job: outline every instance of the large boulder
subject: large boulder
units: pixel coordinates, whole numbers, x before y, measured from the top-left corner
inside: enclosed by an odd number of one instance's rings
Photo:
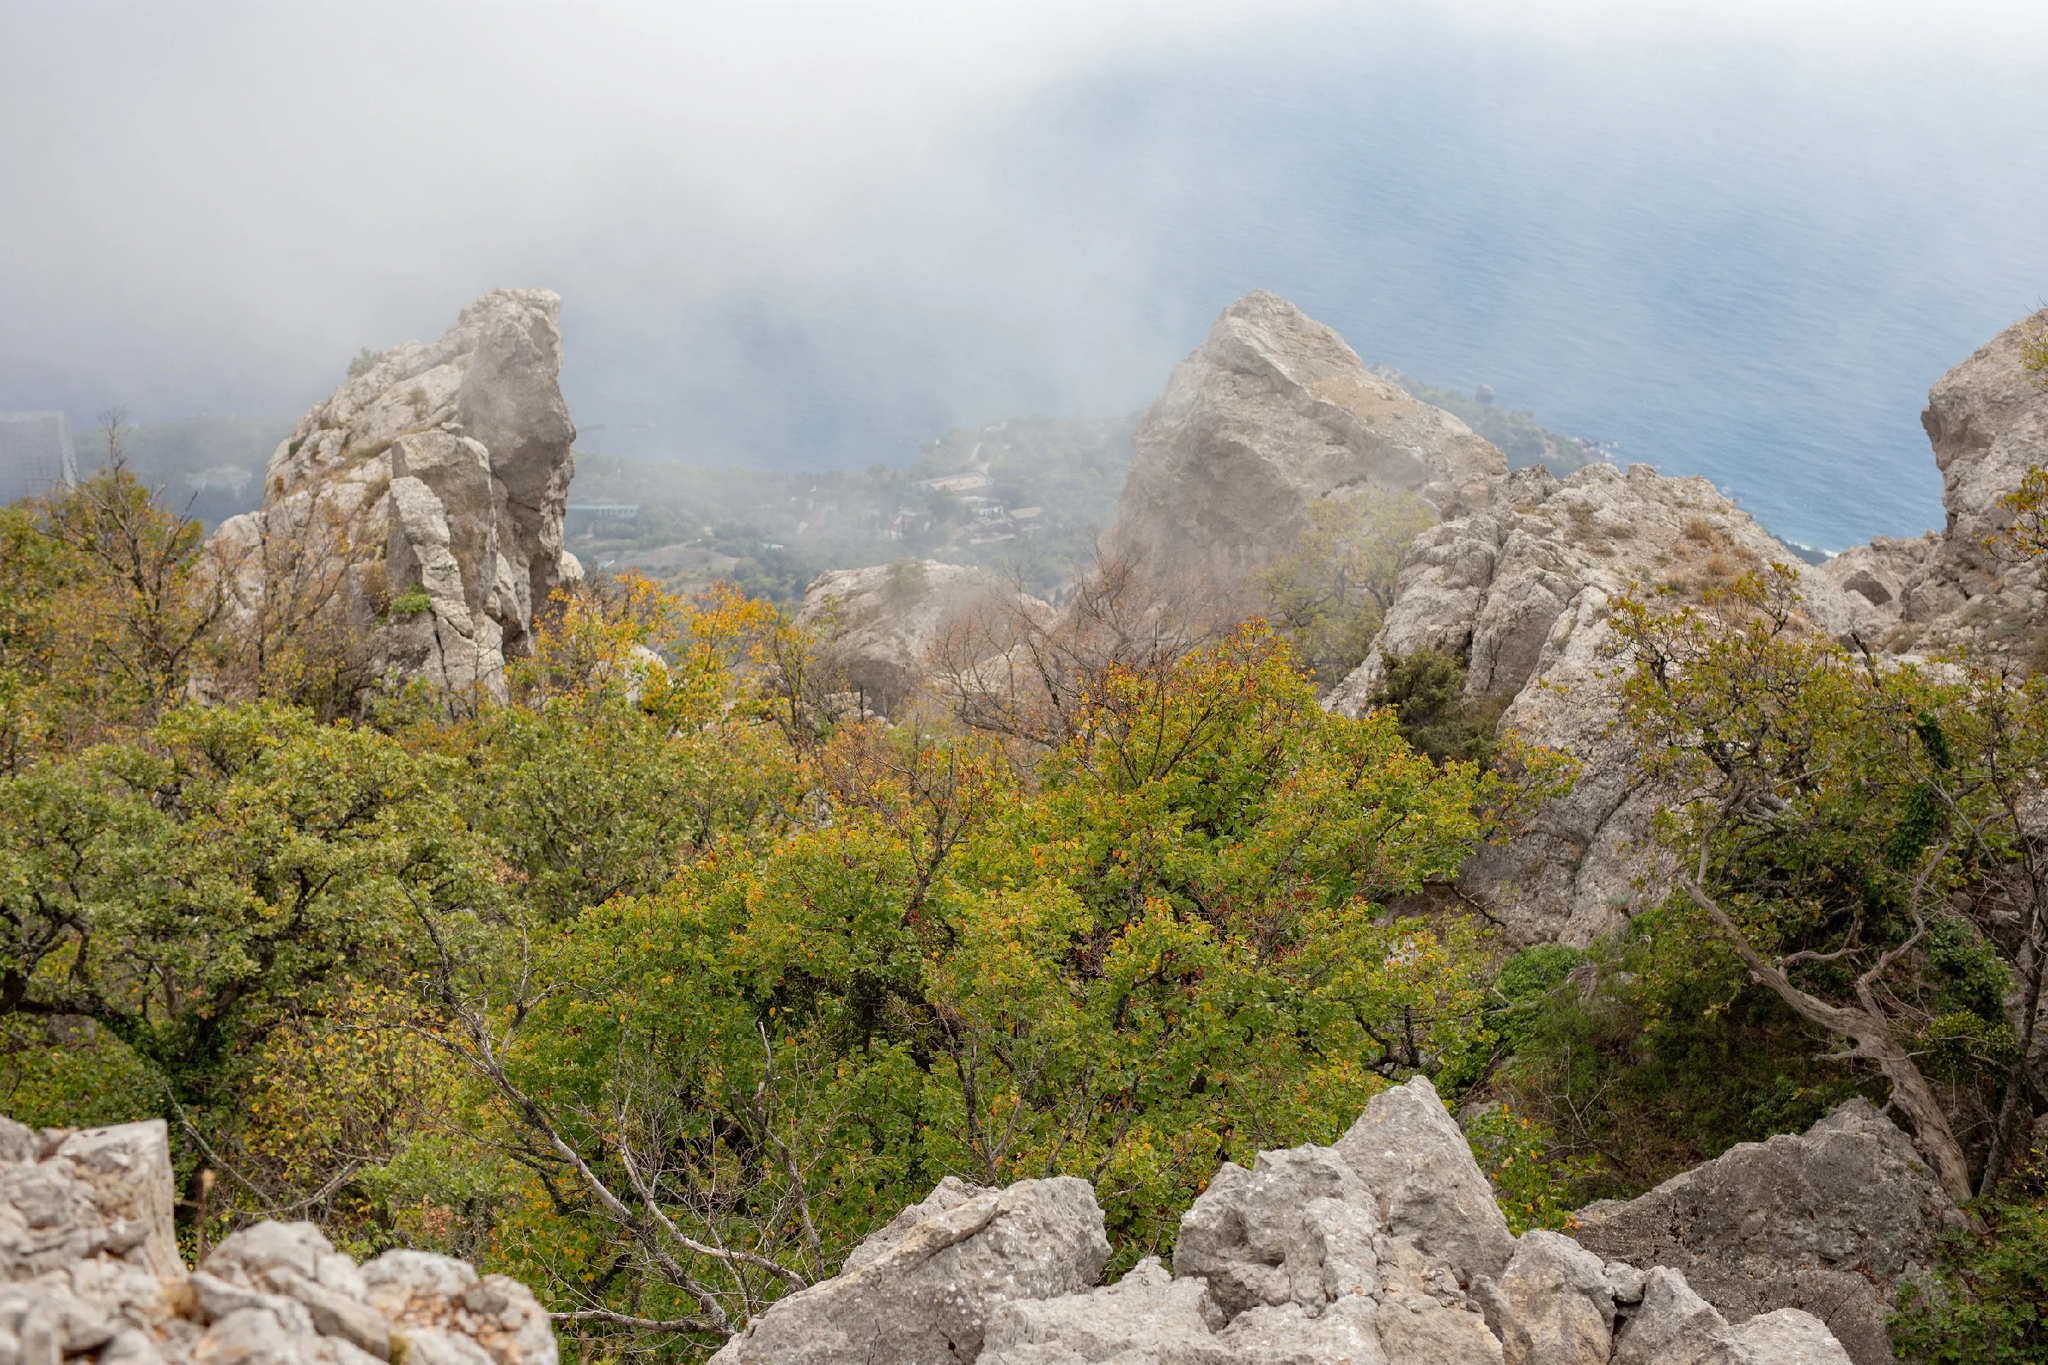
[[[372,664],[452,690],[502,691],[505,660],[531,652],[533,618],[559,584],[581,577],[581,568],[561,544],[576,433],[557,381],[561,360],[560,299],[551,291],[498,289],[468,305],[448,333],[432,344],[408,343],[385,352],[310,411],[269,460],[262,509],[223,522],[211,544],[232,570],[230,581],[238,613],[248,621],[301,608],[294,598],[345,598],[358,626],[375,626]]]
[[[480,1277],[465,1262],[426,1253],[394,1251],[359,1267],[310,1223],[259,1222],[227,1236],[189,1276],[174,1240],[172,1169],[163,1122],[151,1121],[99,1129],[34,1131],[0,1117],[0,1362],[52,1365],[368,1365],[403,1360],[410,1365],[559,1365],[549,1315],[524,1286],[503,1276]]]
[[[1149,1257],[1113,1285],[1093,1286],[1108,1249],[1090,1187],[1076,1180],[1026,1181],[999,1192],[948,1180],[856,1249],[838,1277],[783,1298],[719,1351],[718,1365],[813,1365],[979,1361],[983,1365],[1608,1365],[1840,1365],[1847,1360],[1824,1324],[1793,1308],[1730,1322],[1689,1288],[1682,1273],[1605,1261],[1564,1234],[1536,1230],[1513,1239],[1468,1148],[1426,1079],[1380,1094],[1338,1144],[1258,1153],[1250,1169],[1225,1162],[1181,1222],[1171,1270]]]
[[[173,1223],[172,1176],[165,1123],[154,1120],[89,1130],[37,1132],[0,1118],[0,1281],[27,1280],[76,1262],[106,1257],[158,1277],[181,1272]]]
[[[1513,1254],[1514,1239],[1463,1134],[1442,1103],[1428,1077],[1419,1075],[1374,1097],[1334,1149],[1374,1194],[1380,1215],[1393,1233],[1414,1238],[1418,1248],[1453,1265],[1462,1283],[1477,1275],[1497,1276]]]
[[[1889,1294],[1900,1281],[1933,1265],[1938,1234],[1960,1221],[1957,1210],[1906,1135],[1864,1100],[1847,1102],[1804,1134],[1742,1144],[1628,1202],[1606,1201],[1578,1212],[1577,1241],[1598,1255],[1643,1266],[1659,1265],[1680,1270],[1703,1298],[1736,1324],[1777,1308],[1800,1308],[1823,1320],[1859,1365],[1878,1365],[1893,1358],[1884,1323]]]
[[[1682,1273],[1659,1267],[1650,1272],[1642,1305],[1619,1337],[1612,1357],[1613,1365],[1849,1365],[1850,1356],[1822,1322],[1799,1309],[1779,1309],[1733,1325],[1691,1289]]]
[[[2048,333],[2048,308],[2013,324],[1943,376],[1932,388],[1921,419],[1943,478],[1944,529],[1920,540],[1879,539],[1829,561],[1822,572],[1873,601],[1882,624],[1868,635],[1869,644],[1888,653],[1923,655],[1959,646],[2025,663],[2038,663],[2048,606],[2039,565],[2017,565],[1986,547],[1985,541],[2009,524],[2012,516],[1999,502],[2033,466],[2048,465],[2048,390],[2023,363],[2024,349]]]
[[[1058,1298],[1093,1286],[1109,1253],[1100,1210],[1088,1183],[1071,1177],[1024,1181],[1001,1190],[969,1186],[951,1178],[856,1250],[839,1276],[781,1299],[712,1357],[720,1365],[854,1365],[885,1359],[903,1365],[949,1365],[979,1357],[993,1311],[1012,1300]]]
[[[1135,431],[1135,458],[1105,547],[1113,557],[1136,558],[1155,570],[1204,576],[1222,601],[1240,599],[1253,571],[1290,546],[1305,526],[1310,504],[1367,488],[1414,493],[1442,516],[1485,504],[1508,467],[1500,451],[1449,414],[1419,401],[1368,369],[1337,333],[1270,293],[1255,291],[1227,307],[1199,349],[1179,365]]]

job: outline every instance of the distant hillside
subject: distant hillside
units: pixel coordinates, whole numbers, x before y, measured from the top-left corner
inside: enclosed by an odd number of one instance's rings
[[[593,570],[632,568],[686,590],[732,577],[750,592],[788,604],[824,570],[923,558],[1016,571],[1034,593],[1057,594],[1092,560],[1094,534],[1112,524],[1131,459],[1136,413],[1116,418],[1023,417],[952,430],[922,448],[908,469],[886,466],[798,473],[712,468],[579,451],[569,522],[570,548]],[[124,425],[122,441],[136,475],[208,526],[260,505],[265,462],[296,424],[290,416],[202,416]],[[1503,410],[1383,367],[1377,371],[1423,400],[1452,412],[1504,450],[1512,467],[1541,462],[1562,473],[1603,457],[1595,444],[1544,429],[1527,413]],[[89,428],[76,433],[80,469],[87,472],[105,462],[104,437]]]
[[[924,448],[908,470],[885,466],[791,474],[742,469],[719,470],[580,452],[569,521],[569,546],[591,569],[617,572],[631,567],[687,590],[720,577],[732,577],[750,592],[788,603],[822,571],[924,557],[1015,571],[1035,593],[1057,593],[1091,559],[1093,531],[1110,524],[1131,458],[1132,419],[1059,419],[1037,416],[950,431]]]

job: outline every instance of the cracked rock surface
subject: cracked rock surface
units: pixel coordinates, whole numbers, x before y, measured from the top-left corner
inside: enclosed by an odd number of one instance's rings
[[[558,1365],[557,1347],[547,1314],[524,1286],[503,1276],[480,1276],[465,1262],[427,1253],[394,1250],[358,1267],[309,1222],[263,1222],[238,1230],[215,1247],[198,1270],[188,1274],[179,1257],[173,1225],[173,1182],[165,1126],[160,1120],[86,1130],[32,1130],[0,1117],[0,1365],[389,1365]]]
[[[1672,1268],[1639,1269],[1551,1231],[1511,1236],[1468,1146],[1425,1078],[1378,1095],[1338,1144],[1259,1153],[1251,1169],[1225,1163],[1182,1221],[1171,1268],[1147,1257],[1113,1285],[1094,1285],[1109,1250],[1090,1186],[1075,1180],[1026,1181],[998,1192],[948,1180],[853,1252],[840,1276],[776,1302],[714,1358],[722,1365],[840,1365],[977,1361],[997,1365],[1846,1365],[1850,1358],[1822,1321],[1794,1307],[1730,1321]]]
[[[1899,1282],[1932,1266],[1939,1232],[1960,1222],[1960,1215],[1905,1134],[1866,1101],[1855,1098],[1801,1134],[1742,1144],[1628,1202],[1605,1201],[1578,1212],[1578,1241],[1604,1258],[1681,1270],[1694,1291],[1735,1324],[1783,1308],[1799,1308],[1824,1321],[1858,1365],[1880,1365],[1894,1359],[1883,1321],[1892,1292]]]
[[[445,689],[502,692],[505,660],[530,653],[533,618],[559,584],[581,578],[581,568],[562,543],[576,432],[557,381],[562,358],[559,297],[550,291],[498,289],[469,304],[449,331],[433,344],[407,343],[387,351],[308,412],[267,464],[263,509],[224,521],[210,543],[237,570],[230,580],[233,602],[245,619],[267,609],[290,610],[289,598],[325,588],[336,555],[348,561],[341,586],[360,625],[375,625],[375,662],[406,677],[422,677]],[[423,592],[425,607],[386,614],[390,602],[416,602]]]

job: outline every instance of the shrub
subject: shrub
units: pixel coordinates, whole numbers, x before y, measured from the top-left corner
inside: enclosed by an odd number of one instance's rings
[[[404,619],[419,615],[430,610],[432,606],[432,598],[422,585],[415,584],[400,593],[391,600],[388,611],[393,618]]]

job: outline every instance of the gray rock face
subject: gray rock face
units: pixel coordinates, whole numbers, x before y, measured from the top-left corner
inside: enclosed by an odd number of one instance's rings
[[[1145,1258],[1116,1284],[1092,1291],[1039,1300],[1015,1300],[998,1304],[990,1314],[980,1365],[1072,1365],[1110,1362],[1126,1365],[1235,1365],[1241,1357],[1216,1339],[1205,1316],[1206,1292],[1201,1279],[1174,1279],[1156,1258]]]
[[[1369,370],[1335,332],[1272,294],[1256,291],[1227,308],[1199,349],[1175,369],[1164,391],[1135,430],[1135,458],[1106,547],[1112,555],[1139,557],[1154,571],[1204,575],[1228,599],[1245,587],[1249,573],[1289,546],[1304,525],[1311,502],[1366,487],[1413,492],[1446,517],[1487,502],[1506,469],[1505,457],[1456,418],[1415,399]]]
[[[1943,477],[1944,530],[1918,541],[1878,539],[1823,566],[1849,589],[1877,598],[1881,626],[1869,636],[1871,644],[1893,654],[1925,654],[1957,646],[2026,660],[2035,652],[2048,605],[2039,566],[2017,567],[2001,561],[1982,542],[2011,520],[1998,501],[2035,465],[2048,464],[2048,393],[2021,363],[2022,345],[2048,327],[2048,309],[2016,322],[1933,385],[1922,419]]]
[[[0,1117],[0,1281],[21,1281],[89,1259],[111,1259],[155,1277],[181,1271],[173,1227],[172,1176],[164,1122],[156,1120],[98,1129],[38,1133]]]
[[[479,1277],[466,1263],[419,1252],[390,1252],[360,1268],[334,1248],[313,1224],[265,1222],[241,1229],[218,1244],[198,1271],[188,1275],[179,1258],[173,1223],[172,1167],[161,1120],[91,1130],[34,1132],[0,1117],[0,1363],[54,1365],[70,1360],[108,1365],[373,1365],[402,1357],[412,1365],[559,1365],[549,1316],[524,1286],[501,1276]]]
[[[1732,1326],[1675,1271],[1604,1262],[1567,1236],[1543,1231],[1509,1238],[1496,1206],[1474,1207],[1467,1197],[1486,1183],[1426,1080],[1381,1094],[1339,1144],[1259,1153],[1250,1169],[1226,1163],[1180,1224],[1172,1273],[1149,1257],[1114,1285],[1088,1289],[1108,1252],[1089,1187],[1077,1181],[1028,1181],[998,1193],[949,1179],[856,1249],[839,1277],[778,1302],[714,1357],[725,1365],[838,1365],[842,1362],[980,1361],[984,1365],[1574,1365],[1846,1361],[1824,1325],[1792,1309]],[[1021,1237],[999,1235],[1013,1199]],[[1458,1218],[1482,1225],[1477,1234],[1455,1235]]]
[[[1502,1345],[1506,1365],[1601,1365],[1609,1359],[1615,1316],[1614,1297],[1601,1260],[1567,1236],[1534,1229],[1519,1238],[1513,1257],[1499,1282]]]
[[[2048,309],[2009,329],[1935,384],[1923,419],[1944,477],[1945,531],[1915,540],[1881,538],[1816,567],[1805,566],[1702,478],[1667,479],[1645,466],[1590,466],[1560,481],[1541,469],[1520,470],[1416,540],[1405,559],[1384,628],[1365,663],[1325,701],[1343,714],[1359,714],[1382,679],[1385,657],[1429,647],[1468,660],[1468,696],[1507,702],[1502,727],[1579,758],[1582,776],[1570,795],[1545,805],[1524,834],[1477,853],[1460,874],[1459,889],[1501,921],[1512,941],[1586,943],[1662,892],[1667,872],[1648,842],[1651,815],[1668,795],[1637,782],[1626,737],[1616,732],[1608,603],[1624,591],[1664,588],[1688,595],[1775,561],[1797,572],[1804,611],[1813,629],[1900,656],[1960,645],[2027,661],[2039,653],[2048,606],[2038,567],[2013,569],[1986,550],[1981,540],[2010,518],[1996,503],[2033,464],[2048,463],[2048,393],[2020,364],[2021,345],[2048,324]]]
[[[388,601],[420,588],[431,604],[426,610],[392,619],[377,633],[378,662],[450,689],[502,690],[504,660],[530,652],[533,616],[557,586],[582,572],[561,544],[576,433],[557,382],[561,358],[558,297],[550,291],[500,289],[473,302],[438,342],[395,347],[312,409],[268,463],[263,510],[230,519],[215,534],[213,547],[240,570],[233,583],[240,610],[249,618],[294,588],[290,544],[349,559],[345,589],[364,625]]]
[[[1818,628],[1831,632],[1874,627],[1876,616],[1864,599],[1798,564],[1793,555],[1702,478],[1666,479],[1647,466],[1594,465],[1560,480],[1541,467],[1508,475],[1493,506],[1424,531],[1404,559],[1391,609],[1367,659],[1324,703],[1343,714],[1360,714],[1383,679],[1386,656],[1432,649],[1468,660],[1467,696],[1507,703],[1501,724],[1528,741],[1571,753],[1583,766],[1571,793],[1545,804],[1524,832],[1509,843],[1481,848],[1460,872],[1459,890],[1487,907],[1516,943],[1560,941],[1581,945],[1622,923],[1633,906],[1658,893],[1664,872],[1649,844],[1650,820],[1665,794],[1637,781],[1629,740],[1614,727],[1618,712],[1607,676],[1620,667],[1609,622],[1610,602],[1626,592],[1665,589],[1689,596],[1777,562],[1799,573],[1804,610]]]
[[[1100,1210],[1088,1183],[1069,1177],[1016,1183],[1004,1190],[980,1189],[952,1182],[892,1223],[852,1257],[842,1275],[781,1299],[712,1357],[721,1365],[852,1365],[885,1358],[903,1365],[942,1365],[978,1359],[993,1311],[1009,1301],[1055,1299],[1093,1286],[1109,1253]]]
[[[819,663],[835,688],[854,694],[858,704],[877,714],[892,714],[930,675],[935,653],[954,640],[977,644],[1005,632],[987,628],[989,617],[1018,613],[1043,624],[1052,618],[1052,607],[1025,594],[991,570],[929,561],[906,561],[890,565],[828,571],[809,585],[795,620],[797,625],[816,632],[825,645]]]
[[[1680,1269],[1698,1293],[1736,1324],[1778,1308],[1801,1308],[1822,1320],[1860,1365],[1875,1365],[1893,1358],[1883,1321],[1890,1292],[1903,1277],[1932,1265],[1937,1233],[1959,1220],[1956,1210],[1905,1134],[1865,1102],[1855,1099],[1801,1135],[1773,1137],[1766,1143],[1743,1144],[1629,1202],[1593,1205],[1579,1214],[1578,1242],[1605,1258]]]
[[[1662,1267],[1650,1271],[1642,1306],[1621,1334],[1612,1358],[1614,1365],[1848,1365],[1851,1357],[1823,1323],[1798,1309],[1783,1309],[1751,1318],[1738,1326],[1730,1326],[1719,1312],[1692,1290],[1681,1273]]]
[[[1418,1076],[1373,1098],[1357,1121],[1333,1148],[1374,1193],[1381,1217],[1392,1234],[1411,1237],[1421,1250],[1452,1265],[1462,1283],[1477,1275],[1497,1276],[1513,1254],[1515,1242],[1465,1139],[1426,1077]]]

